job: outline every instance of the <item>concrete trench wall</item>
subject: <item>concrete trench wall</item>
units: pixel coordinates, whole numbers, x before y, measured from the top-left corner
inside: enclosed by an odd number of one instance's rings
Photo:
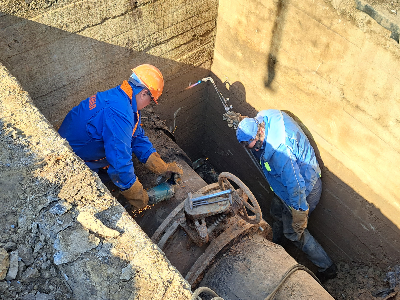
[[[178,142],[188,146],[193,155],[198,155],[199,147],[190,144],[189,138],[195,131],[198,137],[204,133],[203,118],[197,113],[203,109],[202,102],[206,101],[206,89],[183,90],[190,82],[209,75],[214,45],[217,7],[217,1],[191,1],[190,5],[182,1],[37,1],[30,2],[0,1],[0,54],[2,86],[1,109],[3,158],[1,168],[1,203],[7,207],[2,213],[1,248],[11,253],[9,260],[11,273],[6,276],[8,281],[0,281],[0,297],[12,298],[19,297],[54,297],[58,299],[189,299],[191,295],[190,286],[141,229],[81,161],[68,151],[66,145],[52,128],[57,129],[67,112],[84,98],[117,85],[128,78],[134,65],[150,63],[160,68],[166,80],[166,86],[158,107],[171,130],[175,130]],[[186,173],[193,177],[189,166],[182,160]],[[187,186],[196,190],[202,186],[193,186],[193,180]],[[174,120],[174,113],[179,109],[179,120]]]
[[[363,12],[357,10],[353,1],[270,1],[217,1],[91,1],[0,1],[0,61],[30,95],[34,104],[54,127],[58,128],[67,112],[81,100],[97,92],[118,85],[130,75],[130,69],[140,63],[151,63],[159,67],[165,76],[166,86],[159,105],[153,107],[174,133],[178,143],[193,159],[205,154],[219,170],[232,172],[244,181],[263,204],[264,218],[268,219],[269,188],[238,145],[233,132],[222,119],[222,106],[210,85],[202,84],[184,92],[185,86],[211,74],[224,95],[230,98],[235,111],[252,116],[259,110],[273,108],[287,110],[301,121],[315,144],[323,168],[324,190],[321,202],[310,221],[311,231],[335,259],[371,262],[393,265],[399,259],[399,204],[398,187],[399,169],[394,167],[400,162],[399,141],[398,68],[399,46],[388,31]]]
[[[251,116],[264,109],[279,109],[287,111],[301,123],[315,147],[322,167],[323,193],[321,202],[311,217],[309,227],[318,240],[335,260],[377,263],[385,267],[397,264],[400,256],[399,180],[400,145],[399,140],[400,91],[398,74],[400,51],[399,44],[391,37],[392,33],[380,25],[368,15],[356,9],[356,3],[352,1],[291,1],[287,0],[267,1],[250,0],[246,2],[221,0],[219,4],[216,43],[212,71],[224,96],[229,97],[235,111]],[[272,195],[266,182],[252,164],[246,153],[237,144],[234,131],[225,126],[221,116],[224,110],[213,88],[209,85],[210,104],[207,110],[205,152],[218,169],[231,172],[243,180],[251,189],[263,206],[264,218],[268,220],[268,200]]]
[[[204,119],[202,113],[207,92],[203,89],[184,90],[189,84],[209,75],[214,48],[218,0],[197,0],[188,2],[179,0],[139,1],[124,0],[102,1],[81,0],[71,1],[43,1],[0,1],[0,60],[19,81],[24,89],[30,94],[35,104],[55,128],[59,127],[67,112],[81,101],[99,91],[105,90],[120,84],[130,76],[132,68],[140,64],[149,63],[156,65],[161,71],[166,80],[165,89],[159,101],[160,106],[155,108],[164,118],[171,130],[176,132],[178,143],[194,156],[199,155],[199,148],[190,141],[195,133],[198,137],[204,135]],[[178,119],[174,121],[174,112]]]

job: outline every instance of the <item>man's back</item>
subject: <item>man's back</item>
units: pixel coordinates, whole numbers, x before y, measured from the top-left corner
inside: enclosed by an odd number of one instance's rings
[[[133,113],[129,98],[118,86],[109,90],[98,93],[82,101],[68,113],[60,127],[59,132],[62,137],[66,138],[76,154],[85,160],[93,160],[100,159],[105,157],[104,140],[106,137],[105,127],[107,123],[114,122],[121,125],[124,134],[131,137],[134,126],[135,117]]]

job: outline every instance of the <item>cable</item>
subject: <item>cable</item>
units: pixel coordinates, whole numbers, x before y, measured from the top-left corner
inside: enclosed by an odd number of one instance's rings
[[[199,295],[204,292],[210,294],[212,296],[216,296],[211,299],[212,300],[224,300],[224,299],[220,297],[211,289],[207,287],[200,287],[196,289],[192,296],[191,300],[197,300]]]
[[[292,274],[296,271],[299,270],[303,270],[307,272],[320,284],[321,284],[319,280],[315,275],[314,273],[304,266],[300,264],[297,264],[293,266],[285,273],[280,282],[277,286],[271,293],[267,298],[266,296],[265,300],[270,300],[274,299],[275,294],[276,294],[283,284],[289,277]]]

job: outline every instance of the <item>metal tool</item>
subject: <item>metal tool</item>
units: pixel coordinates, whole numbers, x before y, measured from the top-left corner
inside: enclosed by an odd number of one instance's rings
[[[193,202],[193,207],[195,207],[205,205],[211,204],[224,201],[229,200],[232,205],[232,198],[230,194],[228,198],[225,198],[218,200],[210,202],[206,201],[198,201],[194,203]]]
[[[206,77],[191,85],[184,90],[186,90],[191,88],[201,83],[202,82],[210,81],[213,85],[216,91],[218,96],[222,103],[224,107],[226,112],[228,112],[231,108],[232,110],[232,105],[229,106],[227,103],[229,100],[229,98],[224,98],[222,94],[218,89],[214,81],[211,77]]]
[[[202,196],[196,198],[192,198],[192,194],[188,192],[188,196],[190,207],[190,209],[193,209],[193,207],[210,204],[227,200],[229,200],[232,205],[232,198],[231,194],[233,191],[229,189],[230,190],[227,190],[215,193]],[[218,200],[210,202],[205,200],[215,198],[224,195],[229,195],[229,198],[225,198]]]

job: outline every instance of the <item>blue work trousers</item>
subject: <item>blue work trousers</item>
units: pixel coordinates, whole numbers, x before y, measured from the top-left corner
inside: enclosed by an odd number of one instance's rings
[[[272,200],[270,211],[272,217],[274,221],[273,224],[273,242],[278,244],[282,243],[284,237],[291,241],[307,255],[308,259],[318,267],[320,272],[324,271],[334,263],[332,261],[322,247],[309,232],[306,228],[302,235],[298,235],[294,230],[292,226],[292,216],[288,207],[275,195]],[[320,199],[322,191],[322,182],[319,177],[312,190],[306,199],[309,206],[309,216],[313,210],[314,210]]]

